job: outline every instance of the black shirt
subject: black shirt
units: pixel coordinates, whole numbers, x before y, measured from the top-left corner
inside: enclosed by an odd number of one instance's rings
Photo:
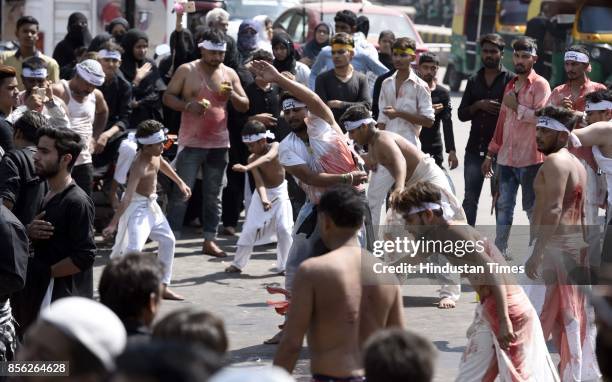
[[[36,152],[36,147],[31,146],[21,149],[13,150],[4,155],[0,164],[0,197],[13,203],[13,212],[21,222],[25,225],[29,224],[37,214],[40,205],[48,189],[46,182],[38,177],[35,172],[33,156]]]
[[[315,87],[315,91],[325,103],[332,100],[343,101],[342,108],[332,108],[333,115],[337,123],[344,112],[350,107],[359,104],[366,106],[369,110],[371,106],[371,101],[367,79],[364,74],[354,70],[351,78],[347,82],[343,82],[335,75],[334,68],[317,76]],[[341,126],[343,132],[345,127]]]
[[[440,125],[442,124],[444,135],[444,145],[448,154],[451,151],[455,151],[455,147],[451,112],[450,95],[448,90],[444,87],[440,85],[436,85],[435,89],[431,92],[432,104],[443,104],[443,110],[435,115],[435,120],[432,128],[422,128],[419,136],[422,151],[433,156],[440,167],[442,164],[442,140],[440,130]]]
[[[116,125],[124,131],[129,128],[134,129],[137,127],[129,125],[130,116],[132,112],[130,105],[132,94],[132,88],[130,83],[126,80],[121,71],[117,71],[114,77],[109,82],[105,82],[99,88],[103,95],[109,110],[107,125],[105,130],[107,130],[113,126]]]
[[[275,140],[279,142],[287,136],[291,131],[290,127],[280,115],[281,108],[280,105],[280,100],[281,90],[276,84],[272,84],[265,90],[262,89],[254,82],[245,89],[246,94],[249,99],[249,109],[247,113],[249,117],[257,114],[268,113],[277,119],[277,126],[271,130],[275,135]]]
[[[26,280],[26,274],[28,259],[28,238],[24,227],[13,213],[4,206],[0,204],[0,306],[6,302],[10,294],[20,290],[24,287]]]
[[[464,121],[472,121],[471,128],[466,148],[466,152],[484,156],[488,150],[488,145],[494,134],[498,117],[498,114],[491,114],[479,109],[473,116],[468,109],[476,102],[483,99],[493,99],[502,102],[505,86],[516,75],[502,66],[502,70],[497,76],[490,87],[487,86],[484,74],[484,68],[482,68],[474,75],[469,78],[458,111],[459,120]]]
[[[0,146],[6,153],[10,150],[14,149],[13,134],[13,129],[10,123],[5,120],[5,115],[0,112]]]

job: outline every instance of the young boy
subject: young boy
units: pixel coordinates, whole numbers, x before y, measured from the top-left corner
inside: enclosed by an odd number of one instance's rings
[[[274,138],[273,134],[267,130],[264,124],[256,120],[251,120],[245,125],[242,132],[242,138],[251,153],[246,166],[239,164],[233,165],[232,170],[239,172],[251,171],[256,187],[252,200],[249,206],[242,232],[237,244],[237,249],[234,260],[230,266],[224,270],[229,273],[240,273],[247,263],[251,255],[254,244],[262,238],[275,233],[278,241],[277,252],[277,269],[280,273],[284,273],[289,250],[292,244],[293,215],[286,182],[284,169],[279,162],[278,156],[279,142],[268,143],[266,138]]]
[[[177,184],[186,199],[191,196],[191,190],[178,176],[166,160],[161,157],[163,150],[163,145],[166,140],[162,124],[154,120],[147,120],[139,123],[135,136],[138,144],[139,150],[131,167],[126,191],[116,212],[108,226],[104,229],[103,234],[106,238],[111,237],[114,232],[118,230],[112,252],[111,258],[134,252],[140,252],[144,246],[148,237],[159,242],[159,258],[164,267],[162,298],[182,301],[183,298],[170,290],[167,286],[170,284],[175,247],[175,238],[164,215],[156,201],[157,196],[155,192],[158,172],[162,172]]]

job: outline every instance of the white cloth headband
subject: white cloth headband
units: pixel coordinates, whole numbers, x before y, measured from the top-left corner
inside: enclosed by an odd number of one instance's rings
[[[581,145],[580,141],[577,136],[570,131],[565,125],[558,121],[552,118],[544,116],[540,116],[538,120],[536,127],[541,127],[561,132],[565,132],[568,133],[570,141],[574,147],[580,147]]]
[[[589,58],[586,54],[579,52],[573,51],[569,51],[567,52],[566,52],[564,57],[564,61],[574,61],[582,63],[589,63]]]
[[[530,54],[532,56],[537,56],[537,52],[536,49],[532,48],[533,49],[524,49],[514,50],[515,54],[517,52],[524,52]]]
[[[262,133],[255,134],[245,135],[242,136],[242,141],[245,143],[251,143],[256,142],[262,139],[266,139],[267,138],[272,139],[276,138],[274,134],[268,130],[266,132]]]
[[[98,57],[104,59],[110,59],[121,60],[121,54],[117,51],[111,51],[104,49],[103,49],[98,52]]]
[[[288,98],[283,101],[282,106],[282,111],[305,107],[307,106],[303,103],[293,98]]]
[[[198,44],[198,47],[201,48],[214,51],[221,51],[225,52],[226,50],[226,42],[219,43],[215,43],[209,40],[203,40],[202,42]]]
[[[77,63],[76,68],[77,74],[84,80],[89,83],[95,86],[100,86],[104,83],[104,79],[105,79],[104,75],[100,76],[90,72],[85,69],[82,65],[78,64]]]
[[[137,138],[137,142],[143,145],[147,145],[156,144],[162,142],[166,140],[165,134],[163,130],[161,130],[149,136],[145,137],[139,137]]]
[[[370,117],[367,118],[355,121],[345,121],[344,125],[347,132],[355,129],[358,128],[364,124],[368,124],[375,123],[376,121]]]
[[[32,69],[25,67],[22,69],[22,73],[23,77],[28,78],[47,78],[48,73],[46,68],[41,68],[32,70]]]
[[[596,111],[611,110],[612,108],[612,101],[604,100],[601,101],[596,103],[587,102],[585,110],[585,112]]]
[[[443,201],[437,202],[439,203],[426,202],[418,206],[412,207],[405,215],[410,215],[414,214],[428,210],[436,210],[441,209],[443,213],[443,218],[446,220],[450,220],[455,215],[451,205],[448,203]]]

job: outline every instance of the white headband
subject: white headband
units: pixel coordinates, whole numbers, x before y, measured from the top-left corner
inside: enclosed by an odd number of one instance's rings
[[[569,51],[567,52],[566,52],[564,57],[564,61],[574,61],[582,63],[589,63],[589,58],[586,54],[579,52],[573,51]]]
[[[282,106],[282,111],[298,108],[306,107],[307,106],[303,103],[293,98],[288,98],[283,101]]]
[[[104,49],[103,49],[98,52],[98,57],[104,59],[110,59],[121,60],[121,54],[117,51],[111,51]]]
[[[145,137],[139,137],[137,138],[137,142],[143,145],[147,145],[156,144],[162,142],[166,140],[165,134],[163,130],[161,130],[149,136]]]
[[[596,111],[611,110],[612,108],[612,101],[604,100],[601,101],[596,103],[587,102],[585,110],[585,112]]]
[[[274,134],[268,130],[266,132],[262,133],[255,134],[245,135],[242,136],[242,141],[245,143],[251,143],[256,142],[262,139],[266,139],[267,138],[272,139],[276,138]]]
[[[570,131],[565,125],[558,121],[552,118],[544,116],[540,116],[538,120],[536,127],[541,127],[561,132],[565,132],[568,133],[570,141],[574,147],[580,147],[581,143],[577,136]]]
[[[23,77],[28,78],[43,78],[43,79],[47,78],[48,73],[46,68],[41,68],[32,70],[32,69],[25,67],[22,69],[22,73]]]
[[[367,118],[355,121],[345,121],[344,126],[347,132],[355,129],[358,128],[364,124],[368,124],[375,123],[376,121],[370,117]]]
[[[199,49],[200,48],[201,48],[214,51],[220,51],[225,52],[226,50],[226,42],[218,43],[213,42],[209,40],[205,40],[198,44]]]
[[[441,209],[443,213],[443,218],[446,220],[450,220],[455,215],[451,205],[446,202],[441,201],[437,203],[426,202],[418,206],[412,207],[405,215],[410,215],[414,214],[428,210],[436,210]]]
[[[532,48],[533,49],[524,49],[514,50],[514,52],[524,52],[530,54],[532,56],[537,56],[537,53],[536,49]]]
[[[77,74],[84,80],[89,83],[95,86],[100,86],[104,83],[104,79],[105,79],[104,75],[101,76],[90,72],[85,69],[81,64],[77,64],[76,67]]]

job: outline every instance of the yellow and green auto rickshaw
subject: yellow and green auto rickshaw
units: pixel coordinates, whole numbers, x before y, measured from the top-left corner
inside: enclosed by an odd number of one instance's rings
[[[495,26],[497,0],[455,0],[455,10],[452,23],[451,50],[447,70],[443,82],[448,85],[454,91],[458,91],[462,80],[477,72],[481,68],[481,63],[478,42],[479,36],[494,32]]]
[[[513,68],[512,57],[513,50],[511,44],[514,39],[525,34],[527,19],[527,15],[529,4],[524,0],[499,0],[497,4],[497,10],[495,20],[495,32],[499,34],[504,40],[506,45],[502,62],[504,66],[511,69]]]
[[[608,84],[612,84],[612,1],[608,0],[584,0],[578,8],[572,30],[572,43],[584,45],[590,51],[592,71],[589,75],[590,79],[594,81]]]

